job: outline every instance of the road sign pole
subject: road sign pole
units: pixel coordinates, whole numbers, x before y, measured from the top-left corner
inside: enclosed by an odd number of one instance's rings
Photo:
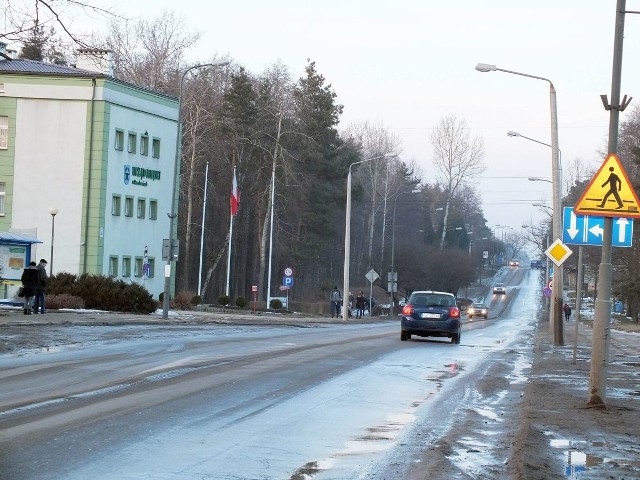
[[[609,342],[609,334],[611,314],[611,272],[612,232],[613,218],[605,218],[604,231],[604,238],[602,250],[602,259],[599,269],[599,277],[592,337],[592,353],[588,399],[588,405],[604,406],[606,401],[606,382]],[[611,105],[609,109],[609,131],[608,146],[609,154],[616,153],[618,148],[618,133],[620,105],[620,93],[626,0],[617,0],[614,41],[611,93]]]

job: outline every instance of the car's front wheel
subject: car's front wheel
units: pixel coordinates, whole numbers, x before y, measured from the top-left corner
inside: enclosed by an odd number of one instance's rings
[[[410,339],[411,338],[411,334],[406,331],[402,330],[401,333],[400,337],[401,341],[406,341]]]

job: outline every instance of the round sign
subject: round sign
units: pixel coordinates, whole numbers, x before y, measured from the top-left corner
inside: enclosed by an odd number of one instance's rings
[[[292,276],[293,274],[292,268],[288,267],[286,269],[285,267],[284,274],[286,276]]]
[[[553,280],[549,280],[547,287],[547,288],[552,289],[553,287]]]

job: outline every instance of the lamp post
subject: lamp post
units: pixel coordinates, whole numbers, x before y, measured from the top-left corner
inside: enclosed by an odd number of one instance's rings
[[[391,273],[393,274],[395,271],[394,257],[395,253],[395,230],[396,208],[396,203],[399,197],[405,194],[413,194],[422,192],[418,188],[413,190],[399,193],[394,200],[393,214],[392,231],[391,266]],[[396,290],[391,289],[390,294],[391,305],[394,316],[395,314],[395,294]],[[390,279],[390,283],[395,282],[395,286],[397,290],[397,279]]]
[[[562,216],[561,207],[561,168],[559,160],[558,133],[556,91],[552,81],[544,77],[499,68],[495,65],[490,64],[478,63],[475,68],[481,72],[485,72],[498,71],[548,82],[550,90],[550,118],[551,134],[552,166],[553,201],[553,214],[552,225],[553,235],[555,239],[561,239],[561,220]],[[553,306],[551,310],[552,314],[550,319],[554,329],[554,345],[559,346],[564,345],[562,315],[562,289],[563,283],[562,272],[562,268],[558,267],[556,272],[553,284]]]
[[[352,163],[349,166],[347,180],[347,189],[345,223],[345,250],[344,259],[343,282],[343,297],[348,296],[349,288],[350,237],[351,198],[352,168],[355,165],[384,158],[384,159],[396,157],[397,153],[389,153],[377,156],[367,159]],[[348,310],[345,308],[342,309],[342,317],[345,322],[348,318]]]
[[[52,219],[51,242],[50,260],[49,267],[49,276],[53,275],[52,274],[54,255],[54,244],[55,222],[55,217],[58,212],[58,207],[52,207],[48,210],[51,215]]]
[[[181,143],[181,125],[182,93],[184,80],[188,72],[197,69],[207,67],[216,67],[228,65],[229,61],[220,61],[211,63],[199,64],[189,67],[183,71],[180,78],[178,94],[178,107],[175,151],[174,168],[172,180],[171,209],[168,215],[170,220],[168,242],[169,249],[166,261],[164,274],[165,278],[164,286],[163,309],[163,313],[162,318],[167,319],[168,315],[171,278],[171,263],[174,257],[173,252],[174,231],[175,219],[177,216],[175,205],[177,173],[180,161]]]
[[[202,296],[201,289],[202,280],[203,258],[203,248],[204,244],[205,224],[206,208],[207,196],[207,191],[208,177],[209,163],[207,160],[205,172],[204,193],[203,203],[202,222],[201,230],[200,249],[200,260],[199,264],[198,285],[198,296]]]

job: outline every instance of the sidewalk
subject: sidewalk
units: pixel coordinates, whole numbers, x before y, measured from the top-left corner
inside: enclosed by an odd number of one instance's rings
[[[523,479],[577,478],[617,479],[640,479],[640,334],[623,332],[612,328],[606,390],[606,409],[588,408],[587,403],[590,371],[592,330],[590,320],[579,324],[576,364],[573,364],[574,321],[565,324],[565,346],[554,346],[548,323],[541,321],[537,332],[528,384],[523,395],[520,413],[520,428],[514,440],[510,467],[512,478]]]

